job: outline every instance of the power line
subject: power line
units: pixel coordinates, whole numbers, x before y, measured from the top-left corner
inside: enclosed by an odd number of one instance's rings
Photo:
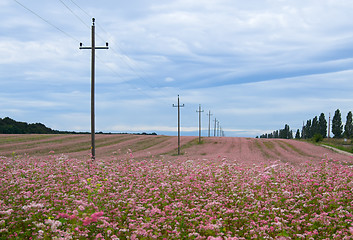
[[[56,26],[47,20],[45,19],[35,12],[21,3],[17,0],[12,0],[14,1],[22,7],[33,14],[34,15],[41,19],[41,20],[45,22],[56,29],[64,34],[70,38],[76,41],[76,42],[80,42],[80,41],[68,33]]]
[[[17,0],[14,0],[15,2],[31,13],[39,18],[43,21],[61,32],[70,38],[78,42],[80,42],[79,40],[74,37],[58,27],[52,23],[45,19],[35,12],[26,6],[21,3]],[[62,0],[58,0],[75,16],[86,26],[90,29],[90,26],[83,22],[83,21],[79,16],[74,13],[72,9],[70,9]],[[96,58],[100,61],[108,68],[114,73],[120,77],[121,78],[123,77],[115,71],[108,65],[97,56]],[[77,7],[78,6],[83,12],[84,10],[74,3]]]
[[[121,55],[124,55],[128,57],[129,59],[129,56],[122,48],[119,43],[114,41],[115,40],[111,40],[110,43],[110,47],[111,51],[117,55],[126,65],[139,79],[146,83],[149,87],[153,88],[155,86],[151,85],[151,82],[149,81],[138,72],[144,72],[145,75],[147,73],[141,69],[130,61],[126,61]],[[79,8],[82,12],[91,18],[92,18],[91,15],[76,3],[72,0],[70,0],[73,4]],[[97,25],[103,32],[104,32],[109,36],[111,36],[111,34],[104,29],[98,22]],[[121,53],[117,52],[114,48],[114,46],[115,44]],[[98,34],[96,32],[97,37],[104,41],[102,37]],[[63,0],[58,0],[61,1]],[[135,70],[137,69],[138,71]]]
[[[49,25],[61,32],[68,37],[79,43],[81,42],[79,40],[60,28],[55,25],[41,16],[37,13],[17,0],[13,1],[37,17]],[[148,86],[152,87],[149,81],[148,81],[135,70],[133,66],[129,63],[113,48],[110,49],[117,55],[119,55],[118,56],[138,78],[144,81]],[[86,27],[91,28],[76,14],[75,14],[73,10],[66,4],[61,0],[59,0],[75,17],[79,19],[79,21],[83,23]],[[97,59],[102,63],[111,71],[120,78],[124,78],[123,77],[97,56]],[[154,98],[154,97],[148,94],[144,91],[143,91],[134,84],[129,83],[134,86],[144,95],[150,98]],[[77,7],[88,16],[90,16],[87,12],[76,3],[72,0],[69,0]],[[106,31],[105,31],[103,27],[99,27],[109,35],[111,35]],[[112,42],[119,46],[118,47],[123,53],[123,51],[116,42]],[[100,35],[96,34],[100,39],[103,39]],[[127,56],[129,55],[125,54],[123,54]]]
[[[58,0],[75,16],[75,17],[89,29],[90,29],[90,26],[83,21],[78,15],[74,13],[74,11],[61,0]]]
[[[91,14],[89,14],[77,4],[72,0],[69,0],[76,6],[89,17],[92,18],[90,15]]]
[[[112,45],[115,43],[121,51],[122,53],[123,51],[117,42],[113,41],[110,44],[110,50],[112,50],[129,68],[137,77],[143,80],[151,87],[152,87],[149,83],[148,81],[144,80],[144,79],[141,75],[137,73],[135,69],[117,52]],[[104,61],[100,58],[97,56],[95,57],[113,73],[120,78],[123,79],[123,76],[119,73],[117,72]],[[75,17],[87,27],[90,29],[90,26],[89,26],[66,4],[61,0],[59,0]],[[91,18],[92,18],[90,14],[81,7],[75,2],[73,0],[69,0],[86,15]],[[134,86],[144,95],[150,98],[154,98],[150,95],[146,94],[147,93],[136,86],[137,85],[131,84]],[[95,24],[104,32],[108,35],[110,35],[99,23]],[[102,37],[97,33],[94,34],[100,39],[104,41]],[[127,56],[127,54],[123,53],[123,54]]]

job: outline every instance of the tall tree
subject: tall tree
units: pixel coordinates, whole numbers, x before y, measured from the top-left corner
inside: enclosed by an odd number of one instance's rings
[[[279,138],[279,131],[277,130],[275,131],[274,132],[274,138]]]
[[[285,124],[285,128],[280,130],[280,138],[288,139],[292,139],[293,138],[293,134],[288,124]]]
[[[342,137],[343,127],[341,118],[341,114],[339,109],[338,108],[335,112],[334,116],[332,120],[332,133],[334,134],[334,138],[340,138]]]
[[[311,138],[313,136],[312,133],[312,124],[310,119],[308,120],[307,121],[305,128],[305,138]]]
[[[319,133],[323,136],[321,137],[326,138],[327,136],[327,121],[326,121],[324,113],[321,113],[319,117]]]
[[[347,115],[346,119],[346,123],[344,129],[345,130],[344,135],[347,138],[351,138],[353,135],[353,130],[352,117],[352,113],[350,110],[349,113]]]
[[[301,130],[297,129],[295,137],[295,139],[300,139],[301,138],[300,135],[300,131]]]
[[[319,133],[319,124],[317,116],[315,116],[312,121],[311,130],[311,135],[313,136],[318,133]]]

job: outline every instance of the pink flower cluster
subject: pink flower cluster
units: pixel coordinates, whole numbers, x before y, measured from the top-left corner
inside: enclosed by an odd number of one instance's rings
[[[90,217],[86,217],[83,221],[83,226],[86,226],[94,222],[98,222],[96,221],[102,216],[103,216],[104,213],[102,212],[95,212],[97,213],[93,213]]]
[[[351,165],[336,161],[309,162],[294,166],[277,162],[255,165],[251,167],[232,160],[223,158],[195,160],[184,160],[176,158],[172,160],[147,159],[140,161],[129,157],[95,161],[74,159],[62,161],[57,157],[51,155],[46,158],[19,158],[15,161],[11,158],[0,158],[0,235],[0,239],[54,239],[199,239],[353,239],[353,169]]]

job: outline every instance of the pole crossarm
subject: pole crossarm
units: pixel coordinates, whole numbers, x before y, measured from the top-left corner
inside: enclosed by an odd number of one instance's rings
[[[98,49],[109,49],[108,44],[106,41],[106,46],[95,46],[95,20],[96,19],[92,18],[91,40],[91,46],[89,47],[84,46],[81,42],[79,49],[87,49],[91,50],[91,155],[93,161],[95,158],[95,96],[95,50]]]
[[[109,47],[107,46],[105,47],[96,47],[93,49],[109,49]],[[80,49],[92,49],[92,47],[86,47],[80,46],[79,50]]]

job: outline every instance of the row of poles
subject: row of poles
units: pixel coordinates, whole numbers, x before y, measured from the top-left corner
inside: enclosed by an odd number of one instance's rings
[[[95,49],[108,49],[108,42],[106,42],[106,46],[98,47],[100,46],[95,46],[95,20],[96,19],[92,18],[91,39],[91,47],[85,47],[81,42],[79,49],[87,49],[91,50],[91,157],[93,161],[95,158]],[[184,104],[180,104],[179,95],[178,96],[178,104],[172,106],[178,108],[178,155],[180,155],[180,107],[184,107]],[[214,132],[214,136],[224,136],[224,133],[220,125],[219,121],[215,118]],[[204,112],[201,108],[201,105],[199,105],[199,109],[195,112],[199,113],[199,143],[201,143],[201,113]],[[210,131],[211,113],[210,110],[208,114],[209,118],[208,137],[210,137]]]
[[[180,108],[185,106],[184,104],[180,104],[180,98],[178,94],[178,103],[177,105],[173,104],[173,107],[177,107],[178,109],[178,155],[180,155],[180,112]],[[215,117],[214,121],[215,125],[214,126],[214,137],[218,136],[225,137],[224,132],[221,127],[220,123]],[[201,114],[205,111],[201,109],[201,103],[198,110],[195,111],[198,113],[199,113],[199,143],[201,143],[201,132],[202,128],[201,121]],[[212,136],[211,135],[211,117],[213,114],[212,115],[210,110],[208,114],[207,114],[209,118],[208,131],[208,137]]]

